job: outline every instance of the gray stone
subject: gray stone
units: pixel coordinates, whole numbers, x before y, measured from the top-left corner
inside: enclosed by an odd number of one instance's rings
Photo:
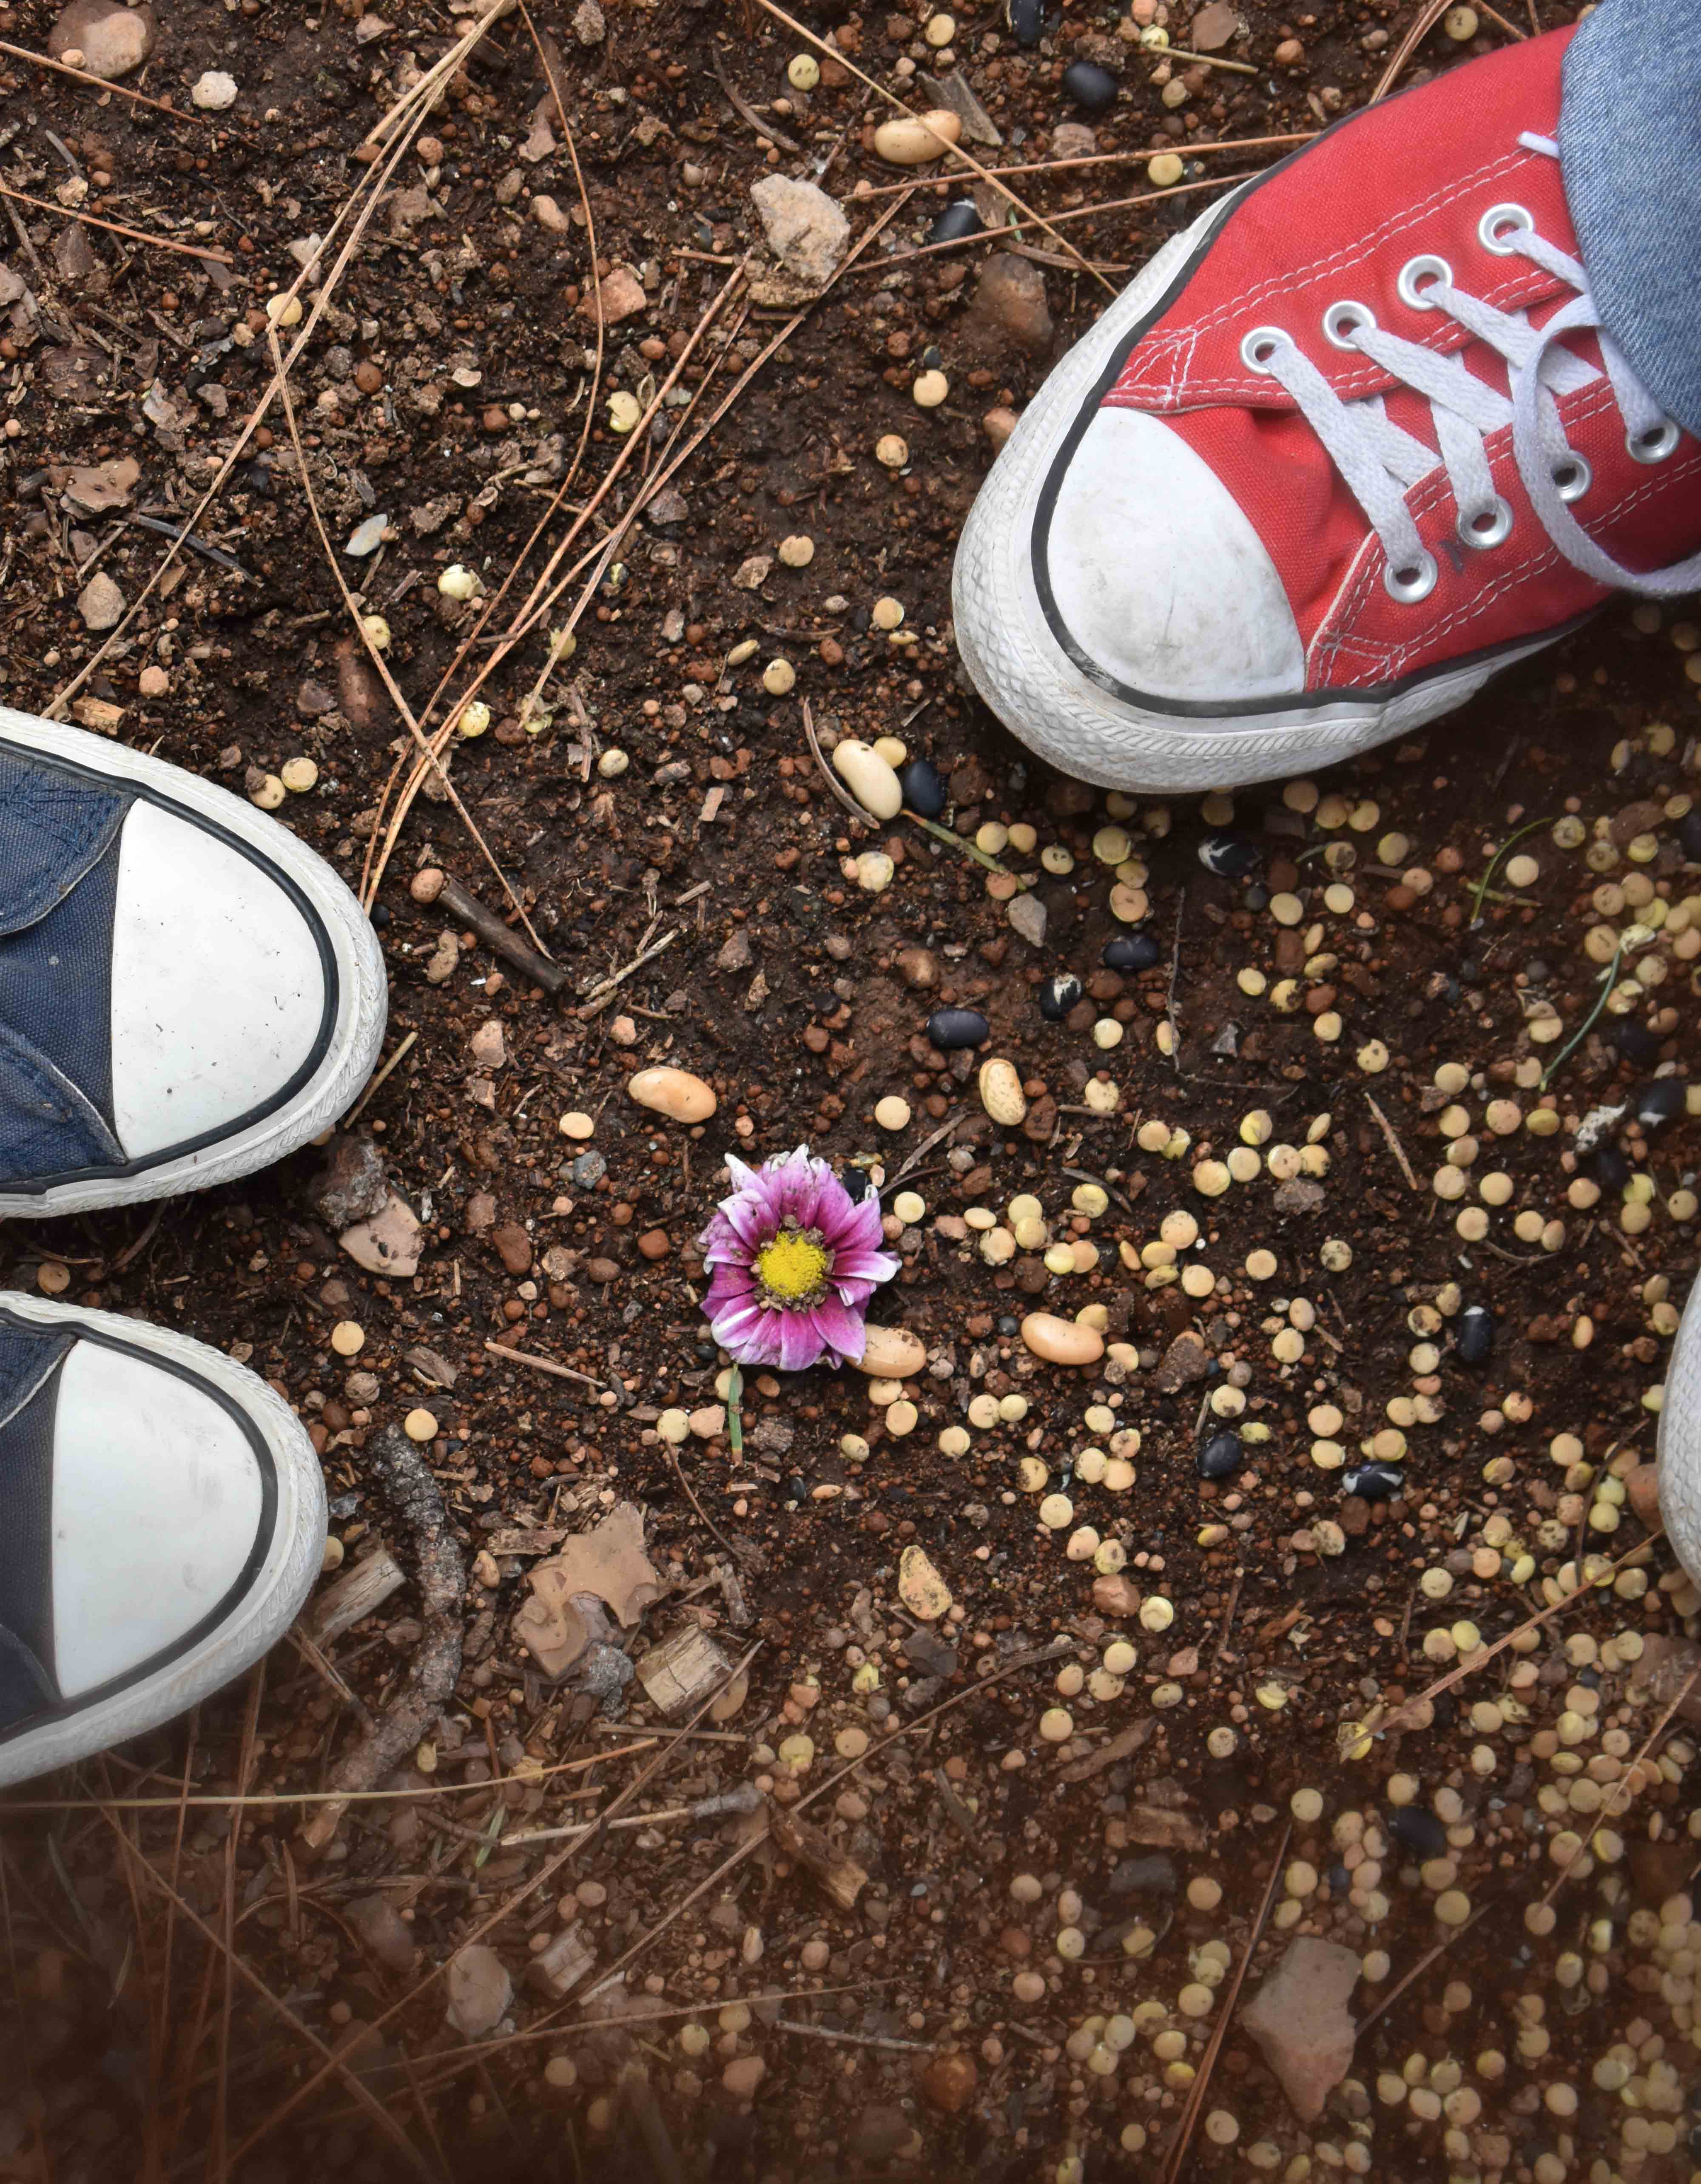
[[[383,513],[378,513],[368,517],[358,526],[350,537],[344,549],[345,554],[353,558],[365,558],[372,554],[382,543],[388,520]]]
[[[767,176],[751,187],[751,196],[762,222],[768,244],[786,270],[815,286],[823,286],[837,270],[849,246],[851,228],[838,203],[815,184],[777,174]]]
[[[902,1649],[906,1662],[930,1676],[947,1679],[956,1672],[959,1663],[958,1652],[934,1634],[926,1630],[919,1630],[912,1633],[903,1640]]]
[[[1109,1883],[1110,1892],[1117,1897],[1146,1894],[1173,1895],[1178,1887],[1178,1874],[1174,1860],[1166,1854],[1159,1853],[1120,1862],[1113,1872]]]
[[[1047,919],[1046,905],[1032,892],[1023,892],[1010,900],[1007,913],[1009,923],[1023,939],[1037,949],[1046,939]]]
[[[363,1943],[386,1969],[403,1975],[413,1970],[417,1949],[411,1929],[391,1899],[381,1892],[356,1898],[346,1906],[345,1917]]]
[[[466,2040],[479,2040],[496,2029],[510,2006],[514,1992],[511,1980],[496,1952],[486,1945],[475,1943],[462,1948],[449,1964],[446,1975],[449,2022]]]
[[[1252,2035],[1300,2122],[1309,2124],[1320,2114],[1329,2094],[1343,2080],[1352,2061],[1356,2029],[1347,2005],[1361,1973],[1360,1956],[1352,1949],[1308,1936],[1293,1941],[1276,1970],[1264,1980],[1241,2020],[1245,2030]]]
[[[607,1169],[606,1159],[596,1150],[588,1150],[577,1157],[571,1164],[572,1180],[581,1189],[592,1190],[603,1179]]]

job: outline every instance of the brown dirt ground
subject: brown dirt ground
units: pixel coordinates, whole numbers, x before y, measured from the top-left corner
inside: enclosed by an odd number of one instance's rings
[[[1293,1817],[1301,1930],[1387,1953],[1355,2013],[1418,1973],[1362,2034],[1350,2081],[1303,2129],[1232,2027],[1204,2106],[1233,2115],[1238,2144],[1195,2136],[1189,2175],[1226,2180],[1272,2148],[1273,2173],[1552,2179],[1687,2174],[1695,1930],[1668,1900],[1688,1883],[1692,1745],[1670,1744],[1546,1934],[1525,1913],[1554,1872],[1570,1784],[1612,1784],[1660,1719],[1628,1657],[1576,1639],[1681,1638],[1698,1605],[1659,1549],[1395,1730],[1339,1757],[1341,1725],[1397,1708],[1441,1673],[1425,1634],[1460,1618],[1509,1634],[1581,1554],[1624,1552],[1587,1473],[1549,1460],[1562,1432],[1603,1470],[1651,1454],[1665,1295],[1681,1301],[1692,1268],[1693,1123],[1626,1151],[1655,1186],[1652,1222],[1571,1209],[1576,1120],[1656,1067],[1692,1071],[1693,980],[1681,945],[1655,950],[1669,976],[1600,1023],[1558,1072],[1558,1134],[1520,1132],[1483,1151],[1514,1185],[1485,1245],[1464,1245],[1427,1186],[1442,1150],[1432,1078],[1449,1061],[1531,1106],[1530,1024],[1548,1005],[1576,1030],[1600,989],[1583,944],[1599,880],[1550,822],[1619,820],[1617,884],[1644,872],[1675,906],[1692,888],[1674,800],[1687,797],[1694,631],[1608,614],[1421,740],[1319,785],[1341,811],[1289,810],[1278,790],[1242,796],[1235,822],[1307,894],[1311,1000],[1291,1016],[1236,983],[1289,969],[1292,937],[1196,860],[1198,803],[1122,815],[1148,867],[1162,960],[1124,980],[1100,973],[1111,875],[1092,854],[1104,806],[1048,776],[963,694],[949,622],[954,535],[990,458],[982,415],[1018,406],[1096,308],[1040,235],[1055,340],[1046,356],[976,326],[976,250],[906,261],[931,205],[922,198],[787,338],[681,472],[671,521],[644,521],[595,593],[535,735],[521,703],[544,663],[533,635],[496,672],[493,733],[455,749],[451,778],[540,934],[572,976],[560,1003],[470,944],[444,983],[424,975],[446,926],[407,882],[442,866],[493,905],[500,894],[458,816],[415,802],[378,890],[392,986],[390,1046],[417,1039],[361,1119],[427,1229],[419,1273],[363,1274],[320,1221],[313,1156],[146,1216],[13,1228],[0,1238],[0,1275],[179,1327],[251,1361],[309,1421],[325,1460],[346,1568],[384,1533],[362,1462],[368,1432],[427,1402],[440,1422],[427,1453],[470,1565],[465,1662],[416,1795],[347,1819],[310,1860],[283,1799],[323,1781],[353,1733],[329,1674],[287,1647],[252,1687],[248,1782],[279,1802],[247,1807],[19,1815],[3,1830],[12,2086],[0,2095],[0,2176],[378,2176],[409,2172],[355,2096],[371,2089],[430,2175],[1092,2178],[1160,2174],[1211,2024],[1172,2014],[1219,1939],[1237,1962]],[[134,506],[181,523],[263,389],[265,298],[292,280],[363,170],[351,157],[413,58],[427,66],[467,25],[460,1],[389,8],[180,4],[137,82],[170,118],[18,64],[2,80],[7,180],[50,199],[76,165],[102,216],[229,252],[229,269],[85,231],[15,203],[7,263],[31,298],[15,304],[1,354],[7,534],[0,695],[42,710],[91,659],[75,572],[95,547],[134,603],[165,543],[62,508],[59,466],[131,455],[142,465]],[[476,621],[434,580],[452,560],[495,589],[572,459],[590,398],[583,225],[544,227],[527,195],[577,209],[566,148],[536,153],[535,51],[510,16],[429,121],[437,173],[410,157],[396,181],[430,200],[381,213],[292,376],[308,458],[334,539],[375,510],[392,518],[380,559],[343,562],[392,626],[389,665],[421,710]],[[885,184],[863,141],[873,105],[832,65],[807,98],[788,89],[800,40],[754,7],[609,0],[606,26],[581,43],[567,12],[545,6],[604,259],[637,270],[643,309],[610,332],[581,504],[622,443],[605,421],[611,386],[648,395],[741,254],[760,241],[748,191],[781,167],[723,88],[804,142],[835,197]],[[118,710],[117,733],[237,789],[310,756],[319,779],[280,816],[358,883],[386,780],[409,746],[350,643],[282,418],[274,412],[203,521],[224,561],[192,556],[107,649],[78,698]],[[634,1778],[633,1755],[527,1780],[527,1769],[618,1749],[572,1682],[553,1686],[510,1630],[543,1526],[583,1529],[616,1498],[646,1510],[670,1597],[625,1635],[634,1652],[695,1616],[733,1652],[761,1638],[743,1710],[669,1753],[639,1808],[756,1781],[782,1808],[824,1780],[842,1733],[876,1736],[967,1700],[880,1750],[811,1808],[871,1878],[852,1912],[770,1843],[709,1880],[750,1830],[731,1820],[610,1835],[520,1895],[555,1848],[495,1850],[499,1827],[558,1825],[605,1805]],[[884,1315],[924,1338],[929,1370],[908,1390],[921,1423],[906,1440],[855,1374],[747,1389],[735,1457],[723,1433],[681,1451],[711,1533],[654,1426],[713,1401],[694,1245],[722,1154],[807,1145],[839,1163],[915,1163],[927,1211]],[[1066,7],[1036,52],[964,4],[953,49],[1014,160],[1079,118],[1057,82],[1079,48],[1118,72],[1116,106],[1092,120],[1100,148],[1145,153],[1313,126],[1368,96],[1410,12],[1353,5],[1286,18],[1252,0],[1229,51],[1257,74],[1202,73],[1178,112],[1114,8]],[[847,820],[809,757],[798,699],[818,727],[901,735],[947,776],[959,834],[1024,824],[1074,854],[1030,948],[967,857]],[[1345,1500],[1307,1412],[1332,1404],[1350,1448],[1413,1392],[1409,1313],[1454,1283],[1496,1323],[1488,1364],[1436,1364],[1401,1498]],[[1173,1604],[1162,1635],[1096,1596],[1017,1485],[1015,1462],[1037,1452],[1056,1485],[1102,1426],[1138,1427],[1138,1484],[1121,1500],[1082,1481],[1075,1515],[1119,1540],[1139,1592]],[[66,1799],[215,1797],[236,1787],[245,1731],[241,1689],[181,1724],[51,1786]],[[995,1267],[959,1217],[1029,1191],[1071,1234],[1069,1195],[1089,1175],[1111,1190],[1095,1272],[1051,1275],[1031,1253]],[[1268,1175],[1216,1201],[1189,1175],[1261,1106],[1289,1142],[1331,1116],[1313,1210],[1280,1211]],[[929,1006],[983,1008],[1035,1102],[1026,1131],[1001,1133],[922,1031]],[[520,1982],[510,2030],[479,2055],[445,2025],[441,1981],[409,1998],[478,1925]],[[1125,1630],[1140,1651],[1119,1696],[1071,1700],[1073,1741],[1039,1733],[1057,1663],[979,1690],[987,1666],[1050,1642],[1090,1669]],[[375,1713],[391,1701],[421,1635],[408,1592],[327,1648],[337,1676]],[[927,8],[805,10],[860,66],[913,97]],[[1141,1356],[1075,1374],[1037,1364],[1015,1340],[1017,1315],[1094,1304]],[[579,1922],[604,1973],[695,1890],[618,1989],[555,2005],[526,1982],[562,1923]],[[1442,1796],[1449,1871],[1392,1843],[1370,1902],[1355,1816],[1386,1831],[1391,1774]],[[899,1550],[918,1541],[961,1606],[958,1663],[907,1660]],[[1269,1428],[1256,1462],[1219,1487],[1195,1479],[1201,1389],[1246,1384],[1246,1421]],[[689,1135],[633,1106],[634,1064],[666,1061],[706,1078],[717,1117]],[[1215,1295],[1148,1287],[1132,1252],[1191,1206]],[[1198,198],[1073,224],[1083,248],[1138,263]],[[1145,187],[1142,164],[1046,177],[1035,200],[1052,212]],[[1528,887],[1470,892],[1512,827],[1545,818]],[[1035,989],[1056,969],[1100,978],[1085,1022],[1043,1020]],[[974,1395],[1021,1396],[965,1458],[935,1447]],[[711,404],[787,314],[735,304],[733,354],[714,371]],[[1150,1384],[1176,1338],[1196,1334],[1208,1381],[1163,1394]],[[204,67],[243,86],[229,118],[190,114],[186,91]],[[840,861],[882,839],[898,866],[890,889],[862,892]],[[1293,1298],[1315,1314],[1302,1358],[1279,1365],[1269,1348]],[[817,549],[750,591],[739,568],[806,532]],[[1420,1970],[1455,1885],[1481,1922]],[[1152,2002],[1108,2075],[1091,2025]],[[1356,850],[1355,901],[1335,911],[1314,857]],[[51,11],[0,7],[0,35],[41,50]],[[1191,1134],[1179,1162],[1140,1149],[1135,1128],[1157,1118]],[[319,2066],[309,2036],[349,2064],[279,2121],[275,2113]],[[908,387],[934,351],[953,386],[930,414]],[[672,934],[609,1008],[583,995]],[[1564,1217],[1558,1249],[1520,1239],[1520,1209]],[[901,1137],[878,1131],[875,1101],[901,1092],[916,1113]],[[1625,2042],[1633,2102],[1590,2073]],[[801,1778],[774,1756],[806,1726],[817,1748]],[[494,1017],[506,1061],[482,1071],[467,1052]],[[545,1377],[486,1346],[494,1340],[575,1369]],[[1095,1772],[1106,1739],[1144,1722],[1146,1741]],[[1320,985],[1344,1021],[1338,1043],[1313,1033]],[[905,608],[895,645],[869,622],[884,594]],[[730,1543],[754,1622],[732,1628]],[[762,663],[795,666],[795,692],[770,697]],[[1452,1573],[1445,1608],[1416,1590],[1423,1571]],[[352,1319],[365,1331],[352,1364],[328,1345]],[[559,1134],[563,1113],[595,1118],[583,1149]],[[1090,1078],[1119,1088],[1111,1116],[1092,1113]],[[1241,1269],[1266,1247],[1279,1272],[1261,1287]],[[1380,1039],[1391,1060],[1373,1080],[1354,1061]],[[1127,1028],[1113,1050],[1091,1043],[1101,1015]]]

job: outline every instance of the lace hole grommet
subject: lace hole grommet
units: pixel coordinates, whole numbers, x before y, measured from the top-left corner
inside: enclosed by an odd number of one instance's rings
[[[1649,465],[1662,463],[1676,452],[1681,436],[1680,426],[1667,418],[1649,432],[1626,436],[1626,450],[1637,462]]]
[[[1322,326],[1326,337],[1332,346],[1342,349],[1352,350],[1357,345],[1351,337],[1356,332],[1375,329],[1377,323],[1375,315],[1366,305],[1350,300],[1341,300],[1330,304],[1323,315]]]
[[[1514,516],[1509,504],[1498,495],[1490,504],[1460,515],[1456,534],[1465,545],[1481,550],[1497,546],[1511,534]]]
[[[1437,286],[1452,286],[1452,268],[1445,259],[1431,254],[1421,254],[1408,260],[1397,276],[1397,288],[1401,299],[1412,309],[1426,310],[1435,307],[1428,290]]]
[[[1592,482],[1592,468],[1584,458],[1573,453],[1554,467],[1550,476],[1562,501],[1570,504],[1581,499],[1589,490]]]
[[[1493,205],[1483,213],[1478,225],[1478,237],[1483,247],[1497,255],[1512,255],[1516,236],[1534,232],[1534,219],[1527,209],[1513,202]]]
[[[1251,330],[1242,337],[1240,346],[1241,359],[1250,370],[1268,376],[1271,359],[1280,348],[1291,345],[1291,337],[1280,328],[1263,325]]]
[[[1433,556],[1423,551],[1417,560],[1405,567],[1397,569],[1391,563],[1384,566],[1383,581],[1389,595],[1401,604],[1417,604],[1426,599],[1435,588],[1438,574],[1437,565]]]

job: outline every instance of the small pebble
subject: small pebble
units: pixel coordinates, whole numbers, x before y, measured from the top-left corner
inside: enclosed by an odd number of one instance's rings
[[[627,1090],[637,1103],[678,1122],[694,1124],[708,1120],[717,1112],[717,1098],[711,1085],[690,1072],[664,1065],[639,1071],[628,1079]]]

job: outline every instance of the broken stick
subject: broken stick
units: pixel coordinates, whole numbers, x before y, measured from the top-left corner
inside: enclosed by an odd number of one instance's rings
[[[446,877],[438,899],[450,914],[471,929],[494,951],[553,998],[568,983],[570,972],[537,952],[508,927],[504,921],[450,877]]]

